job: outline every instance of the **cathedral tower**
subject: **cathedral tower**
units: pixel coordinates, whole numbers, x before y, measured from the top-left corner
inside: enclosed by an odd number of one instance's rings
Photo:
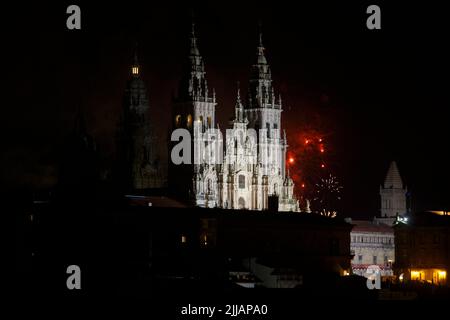
[[[255,129],[258,133],[259,161],[262,165],[262,173],[266,175],[276,175],[286,176],[285,165],[286,149],[287,147],[286,142],[280,134],[281,126],[281,118],[282,108],[281,97],[276,99],[272,81],[271,70],[269,65],[265,56],[265,48],[263,44],[261,29],[259,30],[258,43],[256,53],[256,60],[251,69],[251,77],[249,81],[249,86],[246,110],[246,115],[249,122],[249,128]]]
[[[160,188],[164,186],[164,179],[160,161],[158,154],[156,139],[151,125],[149,113],[149,102],[146,87],[141,77],[141,71],[138,59],[137,47],[134,52],[133,62],[130,67],[130,78],[127,83],[124,96],[123,105],[123,111],[119,127],[118,144],[118,150],[119,169],[122,182],[127,192],[149,189]]]
[[[211,140],[216,138],[208,134],[206,130],[215,128],[215,114],[216,102],[215,93],[210,91],[207,82],[204,62],[199,50],[195,30],[195,25],[193,22],[189,39],[189,50],[187,59],[183,66],[183,74],[180,84],[177,96],[174,100],[172,112],[172,129],[186,129],[190,132],[192,139],[192,154],[194,154],[194,144],[206,146]],[[172,194],[185,200],[193,201],[195,205],[213,207],[217,206],[217,193],[218,185],[217,172],[218,168],[214,165],[204,164],[184,164],[176,165],[172,163],[169,154],[169,183]],[[170,151],[174,143],[172,141]]]
[[[404,185],[399,172],[397,165],[394,160],[390,165],[384,183],[380,188],[381,204],[381,218],[394,218],[398,215],[402,215],[407,212],[406,199],[407,188]]]

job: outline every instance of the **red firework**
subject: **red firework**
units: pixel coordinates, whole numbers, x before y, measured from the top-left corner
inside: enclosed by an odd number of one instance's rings
[[[295,192],[303,205],[307,199],[312,200],[315,194],[316,186],[321,179],[330,173],[330,169],[328,163],[328,155],[325,134],[318,131],[309,129],[310,130],[302,130],[294,135],[295,139],[291,139],[288,153],[287,162],[291,176],[296,185]]]

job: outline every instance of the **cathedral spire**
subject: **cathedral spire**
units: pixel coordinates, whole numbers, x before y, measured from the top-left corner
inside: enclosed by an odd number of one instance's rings
[[[390,166],[384,182],[384,188],[390,188],[401,189],[403,188],[403,184],[397,165],[395,161],[390,162]]]
[[[178,99],[191,99],[205,101],[208,97],[209,92],[205,77],[205,69],[204,62],[199,50],[194,19],[192,20],[189,38],[189,48],[187,60],[183,67],[183,77],[180,86]]]
[[[190,45],[190,54],[195,56],[199,56],[200,55],[199,52],[197,45],[197,39],[195,33],[195,24],[194,20],[192,20],[191,25]]]
[[[240,95],[240,84],[238,80],[237,85],[237,104],[241,105],[239,104],[241,104]]]
[[[240,84],[238,80],[237,85],[237,97],[235,109],[235,121],[239,122],[243,122],[245,121],[244,110],[243,106],[241,102],[240,91]]]
[[[138,46],[137,41],[134,48],[133,59],[133,63],[131,67],[131,71],[133,76],[138,77],[139,75],[139,69],[138,52]]]
[[[259,27],[259,47],[263,47],[262,36],[262,25],[260,22]]]
[[[278,108],[280,107],[274,103],[274,93],[272,87],[272,80],[270,67],[265,56],[265,49],[262,38],[263,37],[261,23],[258,26],[258,38],[255,63],[252,65],[250,83],[250,94],[248,98],[248,108],[263,108],[267,107]]]
[[[264,53],[265,48],[263,44],[262,23],[260,22],[258,26],[258,37],[257,56],[257,64],[259,64],[266,65],[267,63]]]

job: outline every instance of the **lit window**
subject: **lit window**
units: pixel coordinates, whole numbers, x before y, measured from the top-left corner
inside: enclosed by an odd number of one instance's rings
[[[415,281],[419,280],[422,280],[423,276],[423,272],[419,271],[411,271],[411,280],[417,280]]]
[[[438,281],[440,283],[445,283],[446,277],[446,271],[438,271],[438,278],[439,276]]]
[[[192,116],[190,113],[187,117],[186,123],[188,128],[191,128],[192,126]]]
[[[181,243],[186,243],[187,241],[187,239],[185,235],[182,235],[181,238]]]
[[[239,182],[239,188],[241,189],[245,188],[245,176],[243,175],[239,175],[239,179],[238,184]]]
[[[178,127],[180,126],[181,122],[181,115],[177,115],[175,118],[175,126]]]
[[[138,75],[139,71],[139,68],[137,66],[133,66],[135,67],[132,67],[132,74],[134,75]]]

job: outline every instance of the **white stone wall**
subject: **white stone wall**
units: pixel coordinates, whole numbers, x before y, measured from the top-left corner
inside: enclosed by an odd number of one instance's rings
[[[351,262],[354,274],[362,275],[367,267],[368,265],[376,265],[380,267],[382,271],[382,275],[392,275],[392,265],[395,261],[395,252],[394,233],[368,232],[355,232],[351,231],[351,250],[354,256]]]

